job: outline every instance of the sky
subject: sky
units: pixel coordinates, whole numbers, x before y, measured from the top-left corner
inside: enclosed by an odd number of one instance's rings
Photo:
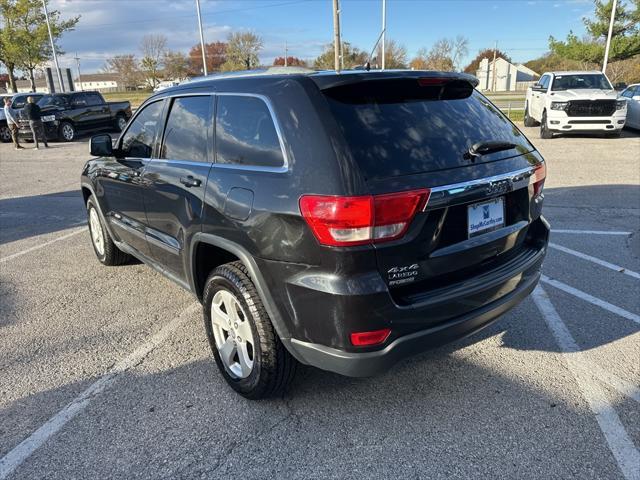
[[[387,36],[406,46],[410,59],[422,47],[428,48],[439,38],[463,35],[469,39],[469,53],[464,63],[473,58],[480,49],[493,47],[494,42],[516,62],[523,62],[541,56],[547,49],[549,34],[563,39],[570,29],[579,34],[585,33],[582,18],[593,13],[592,0],[387,0]],[[83,73],[99,72],[107,58],[119,54],[140,54],[139,47],[142,37],[147,34],[165,34],[170,49],[186,51],[199,42],[195,0],[50,0],[51,8],[59,10],[64,18],[80,15],[80,20],[75,30],[64,35],[59,42],[66,54],[59,59],[62,67],[75,67],[74,56],[78,55]],[[332,0],[201,0],[205,42],[224,40],[231,31],[252,31],[263,37],[264,45],[260,58],[262,63],[271,64],[275,56],[283,56],[286,42],[289,55],[311,60],[320,53],[323,46],[333,40]],[[371,50],[381,30],[381,0],[341,0],[343,39],[364,50]]]

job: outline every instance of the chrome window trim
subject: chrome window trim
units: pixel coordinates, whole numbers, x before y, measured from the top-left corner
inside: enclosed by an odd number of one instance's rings
[[[246,165],[224,164],[217,163],[215,158],[213,164],[214,168],[261,172],[280,173],[284,173],[288,172],[290,162],[286,150],[281,128],[271,102],[269,98],[262,94],[238,92],[216,92],[214,96],[227,96],[250,97],[258,98],[264,102],[269,112],[276,131],[283,159],[283,165],[279,167],[271,167]],[[214,149],[217,157],[217,148]],[[217,116],[217,105],[215,115]],[[214,118],[214,126],[216,119]],[[214,128],[214,136],[215,134],[215,126]]]
[[[429,200],[423,211],[436,207],[447,206],[451,206],[468,201],[465,197],[473,195],[476,192],[485,194],[487,189],[491,189],[495,184],[503,184],[506,189],[505,193],[527,186],[530,184],[537,166],[542,163],[507,173],[492,176],[453,184],[438,186],[431,188]]]

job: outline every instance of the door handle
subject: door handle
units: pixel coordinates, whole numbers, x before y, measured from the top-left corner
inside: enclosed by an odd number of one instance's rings
[[[180,178],[180,182],[184,185],[189,188],[194,187],[199,187],[201,184],[201,180],[197,179],[190,175],[189,176],[183,177]]]

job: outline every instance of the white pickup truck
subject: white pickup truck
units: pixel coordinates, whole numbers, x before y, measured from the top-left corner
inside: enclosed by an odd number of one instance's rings
[[[619,136],[625,124],[627,111],[626,100],[617,99],[617,93],[605,75],[598,71],[545,72],[537,83],[527,89],[524,122],[527,127],[540,125],[540,138],[551,139],[554,133],[585,132],[602,132],[609,136]]]

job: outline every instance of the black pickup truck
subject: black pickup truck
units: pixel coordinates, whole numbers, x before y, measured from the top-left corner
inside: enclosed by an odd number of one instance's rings
[[[123,130],[132,114],[130,102],[106,102],[101,94],[95,91],[85,91],[83,92],[61,93],[42,96],[37,102],[41,109],[42,120],[45,133],[47,139],[69,141],[74,140],[79,132],[88,133],[104,130]],[[27,121],[21,117],[19,136],[25,138],[32,138],[32,134]]]

